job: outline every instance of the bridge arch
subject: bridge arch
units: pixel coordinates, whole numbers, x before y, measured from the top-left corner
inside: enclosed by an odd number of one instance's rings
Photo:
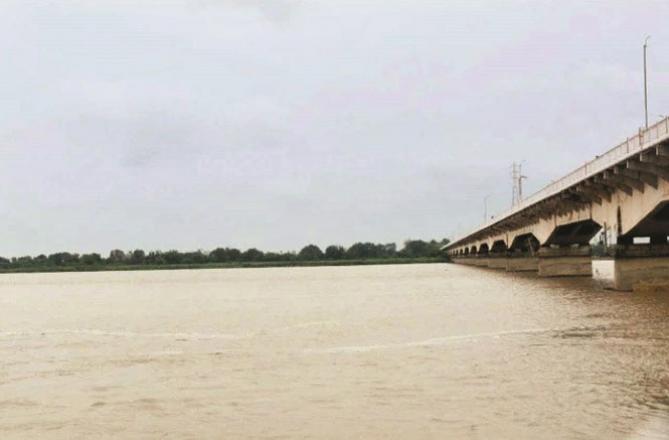
[[[492,253],[505,253],[507,250],[507,245],[505,240],[498,240],[494,241],[490,249],[491,254]]]
[[[592,220],[591,219],[570,223],[557,226],[551,233],[546,243],[548,245],[570,246],[573,245],[588,245],[591,240],[601,228],[601,225]]]
[[[669,233],[669,201],[659,203],[653,210],[648,213],[637,223],[631,227],[620,242],[631,242],[634,237],[650,237],[650,244],[666,244]]]
[[[516,252],[534,253],[539,250],[540,244],[539,240],[531,233],[525,233],[516,236],[511,243],[509,250]]]

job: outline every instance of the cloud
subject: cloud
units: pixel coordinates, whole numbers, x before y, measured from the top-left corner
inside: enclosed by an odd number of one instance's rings
[[[293,15],[302,2],[298,0],[203,0],[196,1],[188,1],[184,3],[196,11],[206,11],[213,8],[232,8],[251,10],[256,12],[271,22],[278,24],[283,24],[290,20]]]
[[[509,205],[509,162],[526,159],[527,190],[538,188],[633,133],[643,117],[638,36],[653,28],[650,68],[651,114],[668,112],[669,98],[662,93],[669,61],[663,58],[669,33],[662,19],[669,7],[640,8],[618,2],[605,9],[568,1],[558,9],[548,3],[505,3],[370,1],[135,1],[113,2],[5,2],[0,5],[0,48],[12,62],[5,64],[0,85],[0,150],[3,154],[0,225],[11,231],[3,242],[3,254],[22,254],[66,249],[108,251],[111,247],[192,248],[226,245],[292,250],[307,242],[348,244],[355,240],[400,241],[408,237],[442,237],[479,221],[482,215],[482,197],[489,194],[490,213]]]

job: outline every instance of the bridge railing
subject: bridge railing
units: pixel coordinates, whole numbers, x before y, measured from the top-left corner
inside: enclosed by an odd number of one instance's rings
[[[488,221],[476,229],[452,242],[454,244],[515,214],[582,181],[647,148],[656,143],[669,137],[669,116],[645,129],[640,129],[637,135],[627,139],[623,142],[568,174],[562,178],[549,184],[526,198],[522,202],[498,216]]]

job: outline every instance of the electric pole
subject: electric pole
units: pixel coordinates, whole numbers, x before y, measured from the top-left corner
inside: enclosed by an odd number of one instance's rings
[[[518,177],[519,173],[518,172],[518,168],[516,162],[513,162],[512,165],[511,177],[513,186],[512,187],[512,207],[516,206],[518,202]]]
[[[489,194],[484,197],[484,222],[485,224],[488,220],[488,208],[487,203],[488,199],[491,195]]]
[[[522,181],[528,177],[522,174],[522,162],[518,163],[514,162],[512,165],[512,180],[513,184],[512,195],[512,207],[514,207],[521,203],[523,198],[522,187]]]
[[[523,193],[522,189],[523,179],[527,179],[527,176],[523,175],[522,172],[522,163],[519,163],[518,168],[519,177],[518,184],[518,203],[522,202],[523,198]]]

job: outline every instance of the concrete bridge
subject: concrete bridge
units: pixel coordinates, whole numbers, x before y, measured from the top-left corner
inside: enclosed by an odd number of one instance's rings
[[[665,118],[613,148],[522,201],[520,204],[455,240],[444,248],[454,262],[512,271],[537,271],[540,276],[592,276],[591,243],[599,241],[605,244],[607,256],[613,258],[615,265],[613,287],[619,290],[631,290],[639,281],[669,281],[669,204],[669,118]]]

